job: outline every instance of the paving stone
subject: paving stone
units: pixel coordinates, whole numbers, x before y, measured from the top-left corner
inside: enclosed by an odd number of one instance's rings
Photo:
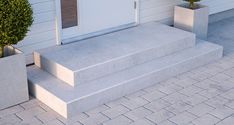
[[[3,110],[0,110],[0,118],[5,116],[14,114],[18,112],[20,112],[24,110],[21,106],[17,105]]]
[[[206,101],[207,100],[209,99],[198,94],[196,94],[191,97],[185,98],[186,99],[182,100],[188,104],[193,106],[201,103]]]
[[[112,119],[125,113],[131,110],[129,110],[129,109],[121,105],[118,106],[113,108],[112,108],[103,112],[101,112],[107,116]]]
[[[61,116],[57,117],[58,120],[62,122],[62,123],[66,125],[70,125],[79,121],[80,121],[84,120],[88,118],[88,115],[87,115],[83,113],[79,113],[81,114],[77,114],[77,115],[72,117],[68,119],[65,118]]]
[[[177,102],[170,106],[165,108],[167,110],[174,113],[175,114],[180,114],[181,112],[185,112],[184,111],[189,109],[193,107],[192,106],[184,102],[180,101],[181,102]]]
[[[194,73],[194,74],[189,76],[190,78],[195,80],[198,81],[202,81],[209,78],[213,76],[214,75],[209,74],[211,73],[206,73],[205,72],[201,73]]]
[[[0,125],[7,125],[8,124],[12,125],[13,124],[17,124],[21,122],[21,119],[19,118],[15,115],[7,115],[9,116],[5,116],[0,119]]]
[[[222,68],[223,69],[227,69],[232,68],[234,64],[231,62],[220,60],[215,64],[218,66]]]
[[[28,109],[33,108],[39,106],[40,106],[41,102],[38,100],[34,98],[33,98],[28,101],[21,104],[19,105],[21,106],[25,109]]]
[[[234,124],[234,115],[231,116],[227,118],[226,118],[217,124],[218,125],[230,125]]]
[[[135,109],[139,107],[143,106],[149,103],[147,100],[139,97],[135,97],[137,98],[133,98],[126,101],[122,102],[122,106],[123,105],[128,108],[131,109]]]
[[[54,120],[58,117],[60,116],[56,113],[51,111],[49,112],[45,112],[40,114],[36,116],[38,119],[44,123]]]
[[[89,115],[96,114],[104,111],[110,109],[109,107],[105,105],[102,105],[98,107],[90,110],[86,112],[85,113]]]
[[[211,114],[221,119],[223,119],[233,114],[234,112],[234,110],[231,109],[225,106],[217,108],[216,109],[210,112],[210,114]]]
[[[134,98],[147,94],[147,92],[143,90],[140,90],[136,92],[128,95],[126,96],[125,97],[129,99]]]
[[[200,87],[200,88],[204,89],[208,89],[212,88],[212,86],[217,84],[217,83],[209,79],[206,79],[206,80],[195,83],[194,86]]]
[[[173,83],[175,84],[185,88],[186,87],[187,87],[193,84],[197,83],[197,81],[188,77],[187,78],[181,79],[178,80]]]
[[[209,90],[204,90],[198,93],[200,95],[209,99],[219,95],[223,93],[219,90],[215,89],[207,89]]]
[[[222,97],[218,96],[215,97],[210,99],[204,102],[207,104],[215,108],[224,107],[222,106],[230,101]]]
[[[179,75],[183,75],[189,73],[187,72],[185,73],[179,74],[178,76],[172,77],[160,82],[160,84],[164,85],[168,85],[173,84],[179,80],[182,80],[177,78]]]
[[[103,123],[103,125],[129,125],[132,121],[126,117],[121,115],[121,116],[118,117],[109,121]]]
[[[181,80],[184,79],[189,78],[191,78],[189,77],[194,75],[194,73],[190,71],[183,73],[176,76],[176,78]]]
[[[35,117],[30,118],[32,119],[27,119],[22,121],[19,123],[16,124],[25,125],[41,125],[44,123],[42,122],[38,119]]]
[[[207,69],[204,71],[210,74],[215,75],[223,71],[223,69],[219,67],[217,67],[217,66],[213,64],[208,64],[210,65],[203,66]]]
[[[158,86],[157,90],[166,94],[168,94],[168,95],[183,89],[184,88],[178,85],[174,84],[170,83],[172,84],[166,84],[162,83]]]
[[[135,121],[129,125],[155,125],[155,124],[146,119],[141,119],[136,121]]]
[[[176,125],[176,124],[170,121],[166,120],[166,121],[160,123],[159,125]]]
[[[124,97],[121,98],[116,100],[106,103],[107,106],[112,108],[118,106],[122,104],[123,102],[128,101],[128,99]]]
[[[144,106],[146,108],[154,112],[156,112],[162,109],[171,105],[171,104],[161,99],[159,100],[153,101],[150,103]]]
[[[43,124],[47,125],[64,125],[62,122],[56,119],[45,123]]]
[[[148,119],[153,122],[157,124],[166,120],[176,115],[174,114],[173,113],[168,111],[164,109],[161,110],[146,117]]]
[[[162,98],[164,100],[172,104],[183,100],[187,98],[188,98],[188,97],[180,93],[176,92],[176,93],[171,94]]]
[[[222,93],[222,97],[232,100],[234,100],[234,89],[231,90],[223,94]]]
[[[195,125],[214,125],[221,120],[209,114],[207,114],[194,120],[191,122]]]
[[[221,90],[224,92],[226,92],[228,90],[234,89],[234,78],[231,78],[227,80],[222,82],[223,83],[219,84],[222,88]]]
[[[190,86],[178,92],[181,93],[187,96],[192,96],[197,93],[198,93],[204,89],[201,89],[201,88],[191,85],[193,86]]]
[[[234,111],[234,100],[231,101],[225,104],[226,106],[233,109]]]
[[[210,78],[211,80],[221,83],[226,80],[230,79],[231,77],[223,73],[220,73]]]
[[[232,77],[234,77],[234,68],[231,68],[227,70],[223,72],[223,73]]]
[[[182,113],[177,115],[169,119],[171,121],[179,125],[186,125],[193,120],[197,118],[196,116],[191,114],[192,113],[184,112]]]
[[[158,89],[161,85],[161,83],[157,83],[153,85],[147,88],[146,88],[142,90],[148,93],[152,93],[156,91],[158,91]]]
[[[198,105],[197,105],[190,109],[188,109],[188,113],[189,112],[195,115],[200,117],[208,113],[213,110],[214,110],[214,108],[205,104],[200,104]]]
[[[153,101],[161,98],[165,96],[166,96],[166,94],[159,91],[154,91],[154,92],[146,94],[142,96],[141,97],[149,101]]]
[[[139,108],[138,108],[129,112],[128,112],[125,114],[124,115],[134,121],[136,121],[143,118],[148,115],[152,114],[152,112],[145,108],[141,107]]]
[[[94,114],[89,117],[86,119],[81,119],[80,122],[85,125],[98,125],[104,122],[109,120],[109,118],[105,116],[100,113],[96,114]]]
[[[70,125],[83,125],[81,123],[77,122],[74,123]]]
[[[45,112],[45,110],[44,110],[40,107],[34,107],[36,108],[31,108],[23,111],[21,112],[16,113],[17,116],[24,120],[29,120],[33,117],[40,114]]]

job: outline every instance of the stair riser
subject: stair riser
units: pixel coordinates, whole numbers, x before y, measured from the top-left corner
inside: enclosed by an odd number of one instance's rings
[[[55,111],[64,117],[67,118],[67,104],[63,101],[58,98],[54,95],[45,89],[35,84],[33,84],[29,79],[28,83],[29,81],[29,86],[30,94],[35,97],[42,102]]]
[[[35,65],[41,68],[46,71],[65,82],[70,85],[72,86],[76,85],[74,83],[74,73],[69,69],[68,69],[65,67],[61,65],[47,59],[41,56],[39,53],[35,52],[34,53],[34,57]]]
[[[191,36],[184,39],[173,42],[160,48],[154,48],[146,50],[145,51],[125,56],[117,59],[111,60],[107,62],[83,69],[82,70],[73,72],[72,70],[67,69],[67,68],[48,60],[48,59],[41,57],[40,56],[40,55],[36,53],[35,60],[39,60],[41,61],[36,61],[36,65],[38,66],[62,80],[70,85],[75,86],[80,84],[84,84],[107,75],[138,65],[151,60],[157,58],[171,54],[178,51],[183,50],[187,48],[192,47],[195,45],[195,36],[191,35]]]
[[[141,89],[145,88],[169,78],[188,71],[195,68],[216,60],[217,60],[222,57],[222,48],[221,48],[211,52],[205,54],[182,61],[173,65],[169,65],[169,66],[147,74],[143,74],[143,75],[133,79],[123,82],[111,87],[111,88],[107,86],[105,90],[104,90],[89,94],[89,96],[87,96],[81,99],[73,100],[72,102],[68,102],[66,106],[64,104],[65,102],[58,101],[54,101],[52,105],[49,103],[53,101],[47,99],[47,97],[56,98],[58,97],[53,97],[53,94],[47,93],[47,92],[42,95],[43,91],[47,91],[39,87],[35,86],[31,87],[32,91],[37,98],[65,117],[68,118],[72,117],[81,112],[83,112],[108,102],[116,99],[123,96],[134,92]],[[58,107],[60,107],[58,112],[57,106]],[[47,95],[50,94],[49,96]]]

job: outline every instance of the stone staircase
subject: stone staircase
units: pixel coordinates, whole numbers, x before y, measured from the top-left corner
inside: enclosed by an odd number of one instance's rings
[[[34,53],[35,65],[28,67],[28,75],[30,91],[34,96],[60,114],[67,118],[74,116],[79,113],[90,109],[136,91],[150,86],[164,80],[216,60],[222,57],[223,47],[201,40],[197,40],[194,34],[171,27],[161,24],[152,22],[152,23],[145,24],[132,28],[81,41],[74,43],[61,46],[57,46],[41,50]]]

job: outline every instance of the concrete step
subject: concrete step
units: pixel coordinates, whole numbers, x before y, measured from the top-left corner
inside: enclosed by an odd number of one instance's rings
[[[56,78],[48,73],[35,66],[28,67],[28,76],[29,80],[30,92],[38,99],[56,111],[63,116],[67,118],[74,116],[80,112],[86,111],[97,106],[108,102],[141,89],[148,87],[161,81],[165,80],[178,74],[182,73],[211,62],[216,60],[222,57],[223,47],[211,43],[205,42],[199,42],[195,47],[184,50],[164,57],[158,58],[146,63],[138,65],[128,69],[110,75],[93,81],[87,84],[83,84],[73,87]]]
[[[144,24],[137,27],[128,29],[98,37],[74,43],[61,46],[53,47],[45,49],[35,52],[34,56],[35,60],[35,64],[39,67],[72,86],[79,84],[87,83],[91,81],[102,77],[131,67],[137,65],[144,63],[153,59],[168,55],[175,52],[191,47],[195,45],[195,35],[191,33],[153,22],[153,23]]]

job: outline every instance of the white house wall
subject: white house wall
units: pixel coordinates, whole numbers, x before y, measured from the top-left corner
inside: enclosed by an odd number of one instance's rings
[[[140,0],[140,22],[143,23],[153,21],[166,20],[172,18],[173,16],[174,5],[178,4],[182,2],[182,0]],[[201,3],[209,6],[210,10],[210,14],[212,14],[220,12],[234,8],[234,0],[203,0]]]
[[[35,50],[45,48],[47,47],[56,45],[56,39],[55,20],[55,1],[53,0],[29,0],[32,6],[34,14],[33,16],[34,18],[34,22],[29,31],[26,38],[22,41],[16,45],[17,47],[25,53],[27,59],[27,63],[32,63],[32,52]]]

